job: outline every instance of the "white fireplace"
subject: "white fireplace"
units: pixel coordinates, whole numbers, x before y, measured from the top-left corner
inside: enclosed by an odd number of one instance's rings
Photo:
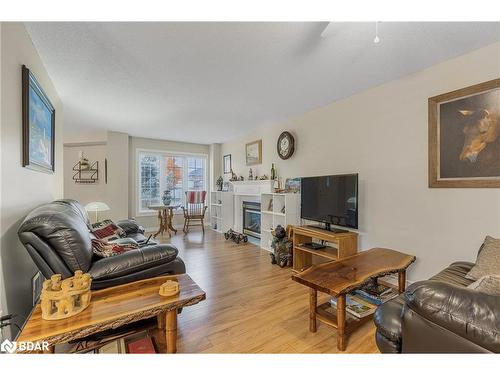
[[[273,191],[274,181],[268,180],[257,180],[255,181],[237,181],[231,182],[233,189],[234,209],[233,224],[233,228],[240,233],[244,233],[244,217],[243,202],[252,203],[261,203],[261,193],[270,193]]]

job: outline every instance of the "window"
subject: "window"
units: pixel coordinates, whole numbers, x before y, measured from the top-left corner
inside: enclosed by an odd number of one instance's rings
[[[169,190],[172,198],[170,204],[177,205],[184,205],[185,201],[185,191],[192,190],[206,190],[207,184],[206,161],[206,156],[200,155],[179,155],[167,153],[156,152],[140,151],[138,155],[138,171],[139,175],[138,200],[139,205],[138,209],[138,213],[143,213],[150,212],[149,206],[162,203],[162,196],[164,191]]]

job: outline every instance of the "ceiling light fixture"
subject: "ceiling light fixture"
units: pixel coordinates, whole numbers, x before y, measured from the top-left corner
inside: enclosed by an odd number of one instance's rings
[[[376,21],[375,24],[375,37],[373,41],[375,44],[379,44],[380,43],[380,39],[378,35],[378,21]]]

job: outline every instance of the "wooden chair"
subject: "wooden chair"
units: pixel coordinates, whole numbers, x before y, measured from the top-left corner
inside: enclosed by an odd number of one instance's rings
[[[186,206],[182,207],[184,214],[185,221],[184,223],[183,232],[187,234],[189,230],[189,226],[194,226],[201,225],[204,234],[204,218],[207,207],[205,205],[206,191],[186,191]],[[198,222],[200,223],[192,223],[192,221]]]

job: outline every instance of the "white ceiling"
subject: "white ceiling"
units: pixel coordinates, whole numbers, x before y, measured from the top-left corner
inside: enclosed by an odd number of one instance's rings
[[[332,23],[326,37],[320,36],[327,23],[201,23],[186,23],[28,23],[27,27],[33,41],[64,104],[65,126],[69,132],[103,129],[127,132],[132,135],[202,143],[222,142],[247,133],[258,127],[267,126],[456,56],[500,40],[500,23],[379,23],[380,44],[374,44],[375,23]]]

